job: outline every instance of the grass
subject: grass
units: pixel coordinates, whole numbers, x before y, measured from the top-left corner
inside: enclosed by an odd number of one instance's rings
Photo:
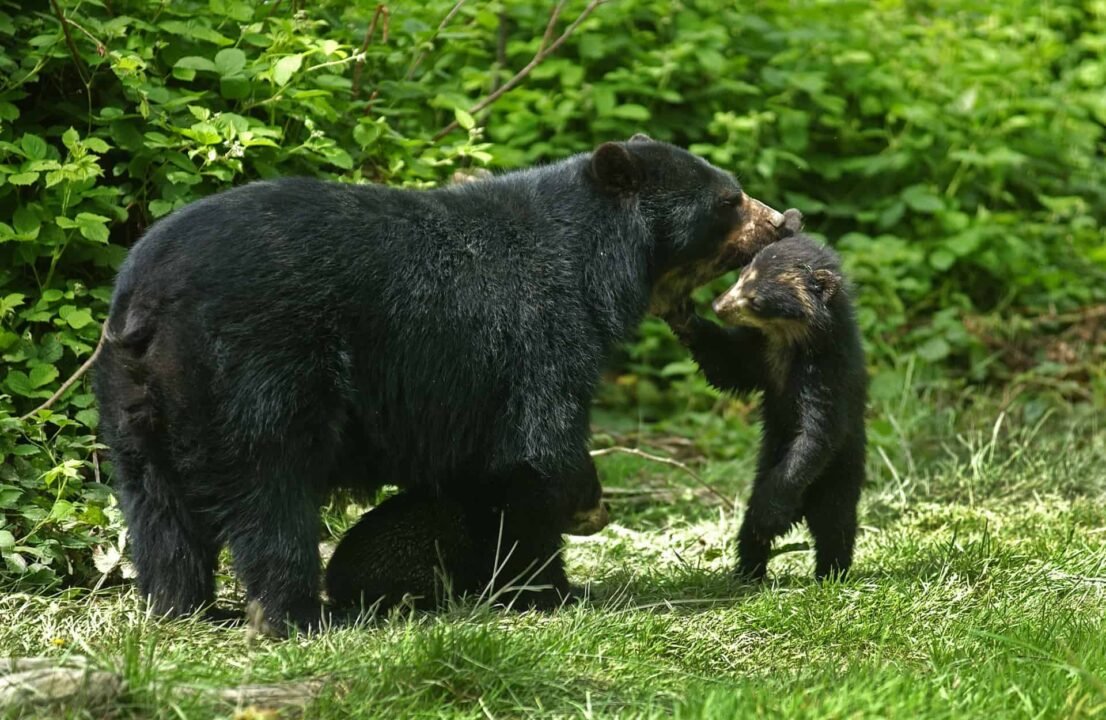
[[[66,596],[7,595],[0,599],[0,655],[83,654],[127,677],[129,691],[118,715],[161,718],[268,717],[261,709],[219,706],[199,689],[326,677],[328,686],[306,710],[307,717],[456,718],[576,717],[681,718],[785,717],[1059,718],[1106,717],[1106,439],[1093,424],[1059,426],[1047,419],[1031,427],[991,421],[968,433],[950,434],[923,457],[913,450],[926,444],[908,439],[872,457],[857,560],[849,580],[819,585],[812,580],[809,552],[790,550],[772,560],[770,584],[753,588],[730,580],[735,510],[702,486],[704,482],[727,497],[744,497],[751,469],[749,456],[699,463],[700,478],[634,457],[615,455],[600,458],[601,472],[613,496],[615,524],[595,537],[572,540],[568,554],[573,577],[588,581],[589,600],[552,614],[505,614],[467,603],[437,615],[395,614],[370,625],[282,642],[250,638],[244,630],[148,618],[133,591],[124,587]],[[805,539],[800,529],[784,545]]]

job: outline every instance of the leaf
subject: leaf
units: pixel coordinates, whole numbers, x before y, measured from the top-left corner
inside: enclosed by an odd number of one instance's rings
[[[194,21],[188,22],[176,20],[171,20],[160,23],[160,27],[166,31],[174,34],[223,46],[232,45],[234,41],[211,28],[199,24]]]
[[[109,232],[106,224],[110,218],[86,212],[80,212],[76,218],[76,223],[82,236],[95,242],[106,243],[109,238]]]
[[[15,545],[15,539],[12,533],[7,530],[0,530],[0,549],[4,549],[12,547]]]
[[[224,77],[220,79],[220,95],[225,98],[230,99],[243,99],[249,96],[250,92],[250,81],[245,77],[240,75],[238,76]]]
[[[98,411],[94,408],[88,408],[90,409],[79,410],[74,416],[77,420],[86,426],[94,429],[98,424],[99,416]]]
[[[95,137],[90,137],[85,140],[84,145],[86,147],[94,152],[102,154],[109,151],[110,147],[103,139]]]
[[[937,362],[947,357],[951,350],[949,345],[943,338],[932,338],[917,349],[918,356],[929,362]]]
[[[18,370],[10,370],[5,378],[5,384],[10,391],[25,397],[35,397],[35,391],[27,374]]]
[[[331,146],[321,150],[321,154],[330,162],[340,168],[348,170],[352,168],[353,164],[351,156],[344,150],[335,146]]]
[[[71,127],[62,134],[62,141],[65,146],[71,153],[75,153],[79,148],[80,145],[79,134],[74,128]]]
[[[91,323],[93,320],[89,311],[82,308],[74,311],[70,313],[64,318],[66,323],[71,327],[75,329],[79,329]]]
[[[630,120],[639,121],[646,121],[650,119],[651,115],[650,111],[642,105],[636,104],[628,103],[615,106],[611,112],[614,117]]]
[[[169,213],[173,207],[172,201],[160,200],[154,200],[149,203],[149,210],[152,216],[156,218],[161,217]]]
[[[947,239],[944,244],[947,249],[954,254],[961,257],[966,256],[974,252],[979,245],[982,239],[982,234],[976,227]]]
[[[362,148],[366,148],[376,141],[380,134],[380,127],[375,123],[367,123],[363,122],[354,127],[353,134],[354,139],[359,143]]]
[[[0,299],[0,318],[21,305],[25,299],[25,295],[21,293],[11,293]]]
[[[227,16],[238,22],[245,23],[252,19],[254,12],[253,8],[250,4],[236,0],[209,0],[209,7],[212,12],[218,14]]]
[[[214,145],[220,143],[223,139],[222,135],[214,125],[208,122],[194,123],[189,129],[178,130],[181,134],[194,140],[203,145]]]
[[[302,64],[302,55],[296,54],[283,57],[274,65],[272,72],[273,80],[278,86],[282,86],[288,83],[294,73],[299,70]]]
[[[12,220],[15,230],[18,234],[26,236],[28,235],[33,236],[27,239],[34,239],[40,228],[41,222],[37,214],[33,211],[26,207],[18,207],[13,214]]]
[[[944,271],[950,268],[956,262],[956,256],[947,250],[943,249],[937,249],[930,254],[929,259],[930,265],[937,270]]]
[[[196,56],[187,56],[181,58],[174,64],[174,68],[181,68],[209,72],[218,72],[216,64],[207,58]]]
[[[901,196],[904,202],[915,211],[930,214],[939,212],[945,208],[944,203],[940,197],[934,194],[922,185],[914,185],[904,190]]]
[[[458,124],[461,128],[467,131],[472,130],[475,125],[475,121],[472,115],[459,107],[454,110],[455,117]]]
[[[34,160],[40,160],[45,158],[48,150],[48,144],[39,136],[31,134],[24,134],[21,139],[20,145],[27,159]]]
[[[22,172],[7,176],[7,182],[13,185],[20,186],[25,186],[30,185],[36,181],[39,177],[39,173],[35,172]]]
[[[32,387],[37,389],[54,381],[60,373],[54,365],[37,365],[30,369],[29,380]]]
[[[9,486],[0,488],[0,508],[13,509],[17,508],[20,499],[22,495],[22,491],[18,488]],[[34,446],[30,446],[37,452],[38,448]]]
[[[215,56],[214,61],[215,70],[222,76],[227,77],[239,74],[246,65],[246,55],[242,50],[235,48],[227,48],[219,51]]]
[[[21,574],[25,572],[27,568],[27,563],[20,553],[4,553],[3,558],[10,572],[18,574]]]

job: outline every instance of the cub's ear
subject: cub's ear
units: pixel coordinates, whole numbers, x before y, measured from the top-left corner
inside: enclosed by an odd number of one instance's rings
[[[630,138],[629,142],[653,142],[652,138],[642,133],[636,133]]]
[[[637,160],[622,144],[610,142],[601,145],[594,151],[591,161],[591,168],[593,175],[602,189],[612,193],[631,193],[637,191],[641,185],[642,173]]]
[[[823,303],[828,302],[839,289],[844,279],[841,274],[832,270],[823,268],[812,271],[812,275],[815,285],[819,292]]]

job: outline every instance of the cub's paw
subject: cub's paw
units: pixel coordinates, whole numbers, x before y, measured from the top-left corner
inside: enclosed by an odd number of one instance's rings
[[[766,495],[753,497],[745,516],[744,524],[751,533],[760,540],[769,542],[787,533],[791,528],[801,517],[798,503]]]

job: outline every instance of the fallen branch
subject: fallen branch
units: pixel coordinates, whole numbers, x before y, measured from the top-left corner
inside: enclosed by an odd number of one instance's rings
[[[474,116],[495,102],[506,93],[515,87],[533,71],[544,59],[557,50],[560,46],[576,29],[604,0],[591,0],[577,18],[567,26],[564,32],[550,43],[556,23],[567,0],[559,0],[550,15],[539,49],[527,65],[520,70],[510,79],[486,97],[468,109],[468,113]],[[459,127],[459,123],[455,119],[436,134],[431,140],[436,142]]]
[[[19,658],[6,661],[0,669],[0,709],[10,710],[29,705],[53,705],[74,704],[85,708],[108,703],[122,694],[126,686],[124,680],[115,673],[89,669],[84,658],[76,657],[63,660],[55,658]]]
[[[61,666],[77,668],[84,668],[88,666],[88,661],[86,657],[79,655],[71,655],[63,658],[55,657],[22,657],[0,658],[0,676],[23,672],[57,667]]]
[[[303,681],[264,685],[247,685],[220,690],[215,693],[222,702],[241,707],[251,706],[268,710],[292,708],[306,708],[318,695],[327,684],[329,679],[323,677]]]
[[[106,330],[102,330],[101,335],[96,347],[93,352],[79,368],[42,404],[19,418],[19,422],[24,422],[39,412],[49,408],[79,379],[83,376],[94,363],[98,357],[104,344],[106,335]]]
[[[652,454],[639,449],[619,446],[590,451],[592,458],[612,454],[625,454],[679,469],[686,473],[702,487],[731,507],[734,505],[734,500],[727,497],[707,482],[697,473],[683,462],[674,459]]]

